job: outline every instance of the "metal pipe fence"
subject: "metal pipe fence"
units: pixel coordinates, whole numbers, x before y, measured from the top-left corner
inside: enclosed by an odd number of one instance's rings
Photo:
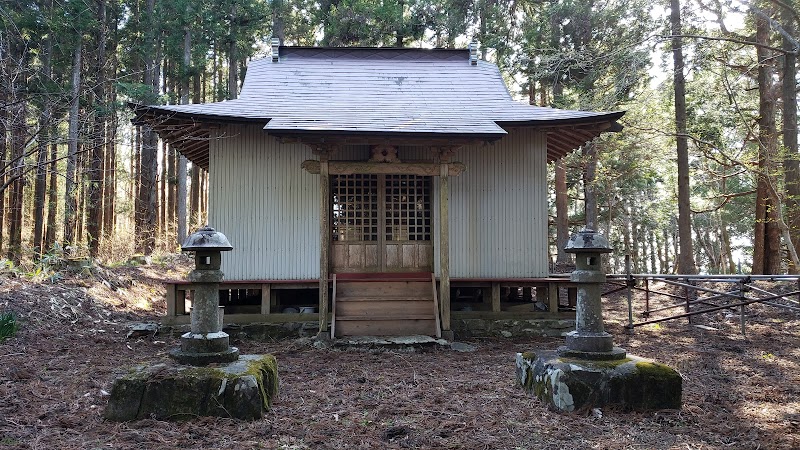
[[[638,327],[672,320],[686,318],[691,324],[693,317],[726,309],[739,314],[741,333],[746,335],[746,306],[758,303],[796,313],[800,311],[800,276],[794,275],[692,275],[670,274],[631,274],[627,265],[628,273],[607,275],[607,283],[612,286],[603,295],[619,292],[625,289],[628,309],[628,322],[625,327],[631,331]],[[644,292],[644,308],[636,312],[633,292]],[[651,307],[652,297],[659,297],[673,303]],[[634,312],[644,320],[636,321]],[[654,288],[653,283],[660,283],[660,288]],[[764,286],[765,282],[773,282],[768,286]]]

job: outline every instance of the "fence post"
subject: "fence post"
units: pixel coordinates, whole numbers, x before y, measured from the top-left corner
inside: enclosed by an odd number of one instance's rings
[[[740,306],[740,325],[742,336],[746,338],[746,329],[745,308],[744,304]],[[740,278],[739,285],[739,298],[742,303],[745,299],[745,280]]]
[[[691,306],[690,291],[689,286],[685,287],[685,296],[686,300],[685,311],[687,314],[691,312]],[[688,276],[686,279],[685,277],[686,284],[692,284],[693,286],[693,280],[689,280]],[[692,317],[690,314],[687,318],[689,324],[692,324]]]
[[[633,321],[632,294],[633,278],[631,272],[630,255],[626,253],[625,258],[626,281],[627,291],[628,315],[628,322],[627,331],[632,332],[634,328]]]

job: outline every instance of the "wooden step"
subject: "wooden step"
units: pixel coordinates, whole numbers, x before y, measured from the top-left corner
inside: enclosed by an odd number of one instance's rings
[[[373,335],[396,336],[419,334],[426,335],[437,335],[437,318],[431,274],[376,274],[368,276],[352,275],[348,277],[341,277],[337,276],[335,285],[334,326],[336,337]]]
[[[363,315],[341,316],[336,319],[343,321],[369,321],[373,320],[378,321],[394,321],[417,320],[433,320],[434,318],[433,312],[430,314],[415,314],[393,315]]]
[[[335,307],[337,319],[349,316],[367,316],[372,315],[395,316],[407,314],[434,314],[434,305],[432,299],[416,300],[401,299],[365,301],[363,298],[355,298],[344,300],[337,298]]]
[[[405,301],[414,302],[433,302],[433,298],[430,296],[358,296],[354,295],[342,296],[340,293],[337,297],[337,301],[354,302],[401,302]]]
[[[435,335],[435,321],[432,317],[428,319],[400,320],[375,320],[371,318],[368,320],[342,320],[337,317],[336,334],[337,337],[344,336],[394,336],[413,335],[417,334],[422,335]]]
[[[389,281],[385,282],[363,281],[337,281],[337,298],[350,296],[371,297],[430,297],[432,294],[432,288],[430,280],[426,282],[420,281]]]

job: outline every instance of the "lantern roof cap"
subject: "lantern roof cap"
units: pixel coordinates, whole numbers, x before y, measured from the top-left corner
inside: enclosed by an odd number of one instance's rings
[[[564,251],[570,253],[609,253],[613,250],[610,246],[607,239],[603,235],[588,227],[585,227],[578,232],[572,235],[565,246]]]
[[[226,236],[222,233],[207,225],[198,230],[194,233],[186,237],[182,245],[182,251],[202,251],[204,250],[229,251],[233,249]]]

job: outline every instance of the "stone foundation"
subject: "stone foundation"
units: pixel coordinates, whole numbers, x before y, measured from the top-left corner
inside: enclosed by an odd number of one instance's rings
[[[453,318],[451,322],[451,326],[457,338],[482,337],[563,337],[569,332],[575,329],[575,321],[571,319],[487,319]]]
[[[492,319],[452,318],[451,326],[456,338],[460,339],[474,337],[564,337],[569,332],[575,329],[575,321],[571,319]],[[263,341],[268,341],[316,336],[319,330],[317,321],[309,322],[226,324],[223,329],[229,335],[232,340],[240,340],[249,339]],[[188,325],[162,325],[159,329],[159,333],[179,337],[190,330]]]
[[[665,365],[631,355],[619,360],[597,361],[563,357],[553,351],[544,351],[537,354],[532,352],[518,353],[516,357],[516,378],[525,390],[534,394],[554,409],[567,412],[595,407],[614,406],[627,410],[681,409],[682,377],[677,371]]]
[[[104,417],[113,421],[127,421],[148,418],[163,420],[184,420],[202,416],[227,417],[246,420],[260,419],[269,408],[278,391],[277,363],[273,355],[243,355],[235,362],[215,367],[191,367],[170,362],[147,366],[139,366],[115,381]]]

